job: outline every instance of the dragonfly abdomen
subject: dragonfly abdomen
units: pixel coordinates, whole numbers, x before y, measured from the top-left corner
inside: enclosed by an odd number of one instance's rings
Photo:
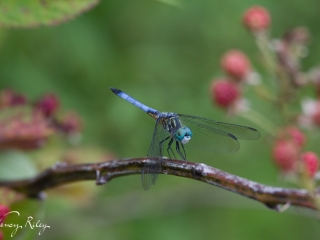
[[[151,117],[153,115],[158,115],[159,112],[156,110],[143,104],[137,100],[120,90],[115,88],[111,88],[112,92],[116,94],[118,96],[122,98],[135,106],[139,108],[150,115],[151,113]]]

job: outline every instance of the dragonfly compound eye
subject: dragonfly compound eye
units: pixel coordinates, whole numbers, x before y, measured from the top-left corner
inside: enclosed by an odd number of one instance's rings
[[[187,127],[183,127],[179,128],[175,133],[175,136],[176,140],[182,142],[180,143],[185,144],[189,142],[192,136],[192,131]]]

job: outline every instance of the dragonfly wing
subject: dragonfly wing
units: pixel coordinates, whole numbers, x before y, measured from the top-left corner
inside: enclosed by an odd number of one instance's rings
[[[162,159],[163,153],[163,144],[161,144],[161,141],[165,139],[169,134],[163,128],[161,124],[157,121],[155,126],[151,143],[148,152],[146,161],[145,161],[141,177],[142,184],[144,189],[147,190],[152,186],[152,183],[154,185],[157,179],[158,175],[158,174],[161,170]]]
[[[187,123],[188,122],[196,122],[202,125],[206,126],[227,132],[233,135],[237,138],[240,139],[249,140],[253,140],[257,139],[261,136],[260,135],[259,131],[253,128],[246,126],[239,125],[221,122],[212,120],[205,118],[190,115],[178,114],[181,119]]]
[[[199,117],[188,115],[178,114],[179,118],[184,125],[189,127],[193,133],[192,138],[189,143],[184,146],[187,148],[192,148],[205,150],[219,152],[237,152],[240,146],[237,138],[244,139],[255,139],[259,138],[260,134],[258,131],[252,128],[244,126],[230,124],[211,120]]]
[[[153,184],[155,184],[158,174],[156,173],[155,172],[156,166],[154,161],[152,160],[147,159],[144,164],[143,171],[142,170],[141,180],[143,188],[147,191],[152,185]]]

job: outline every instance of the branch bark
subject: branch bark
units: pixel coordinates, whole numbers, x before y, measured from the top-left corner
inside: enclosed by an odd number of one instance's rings
[[[315,198],[314,194],[304,189],[283,188],[268,186],[239,177],[209,166],[204,164],[177,160],[163,159],[162,164],[162,168],[160,174],[166,174],[189,178],[211,184],[258,201],[264,204],[268,207],[279,211],[281,205],[288,204],[312,209],[316,210]],[[0,181],[0,186],[9,188],[26,195],[30,197],[41,199],[44,197],[44,190],[72,182],[87,180],[95,180],[97,185],[101,185],[107,183],[114,178],[134,174],[141,174],[144,162],[147,158],[136,158],[134,159],[124,159],[116,160],[100,163],[71,165],[59,163],[41,173],[37,176],[29,179],[12,181]]]

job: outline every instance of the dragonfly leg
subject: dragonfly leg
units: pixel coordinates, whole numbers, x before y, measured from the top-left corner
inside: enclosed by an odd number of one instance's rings
[[[183,156],[184,156],[183,160],[186,160],[186,152],[184,146],[185,145],[181,143],[182,148],[184,153]]]
[[[168,144],[167,152],[169,156],[170,159],[172,159],[170,153],[170,149],[173,155],[175,159],[176,157],[173,150],[172,150],[171,146],[173,142],[173,140],[175,139],[171,138]]]
[[[180,157],[183,159],[183,158],[182,154],[180,150],[179,143],[180,142],[176,141],[176,150]]]
[[[176,141],[176,150],[181,158],[183,159],[181,160],[186,160],[186,155],[184,147],[182,143],[181,144],[182,148],[184,152],[184,154],[182,153],[180,149],[180,145],[178,141]]]
[[[159,147],[161,151],[161,153],[160,153],[162,158],[163,155],[162,150],[162,144],[171,137],[169,136],[167,137],[161,141],[160,140]]]

